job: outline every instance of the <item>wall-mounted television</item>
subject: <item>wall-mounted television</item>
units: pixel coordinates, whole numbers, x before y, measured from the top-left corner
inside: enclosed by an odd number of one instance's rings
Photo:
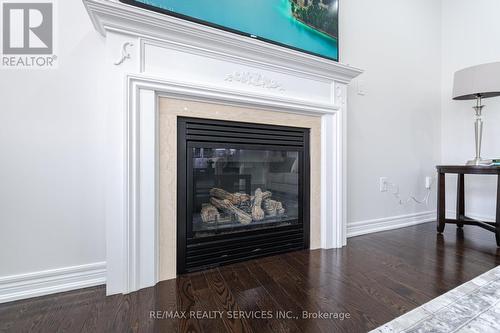
[[[122,2],[155,11],[236,33],[318,56],[337,61],[339,57],[338,28],[338,0],[119,0]]]

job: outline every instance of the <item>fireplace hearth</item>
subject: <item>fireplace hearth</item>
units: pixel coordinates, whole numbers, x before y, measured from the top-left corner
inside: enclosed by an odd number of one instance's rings
[[[194,271],[264,256],[309,248],[309,129],[179,117],[178,122],[178,199],[177,244],[177,274]]]

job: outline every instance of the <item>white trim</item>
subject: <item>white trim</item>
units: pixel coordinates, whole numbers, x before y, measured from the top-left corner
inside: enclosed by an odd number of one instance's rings
[[[160,95],[173,98],[227,105],[256,108],[281,112],[312,115],[335,114],[342,108],[339,105],[318,103],[311,101],[299,99],[295,100],[274,95],[265,95],[219,87],[215,88],[208,85],[196,84],[185,82],[167,80],[160,78],[142,75],[127,75],[127,81],[137,87],[156,91]],[[129,93],[135,93],[129,89]]]
[[[152,211],[157,208],[157,183],[149,177],[157,174],[157,142],[151,145],[153,138],[158,138],[158,128],[154,121],[157,117],[155,104],[158,96],[197,101],[208,103],[265,109],[277,112],[322,115],[323,126],[326,130],[322,131],[322,175],[327,176],[322,183],[322,199],[321,230],[322,238],[321,247],[325,249],[338,248],[346,245],[344,196],[345,184],[343,161],[339,161],[343,155],[343,122],[339,115],[343,107],[334,105],[324,105],[306,101],[295,101],[274,96],[258,97],[248,93],[243,94],[239,91],[219,88],[215,89],[206,86],[170,81],[138,75],[127,75],[128,97],[126,133],[128,140],[126,156],[128,171],[125,187],[128,191],[126,204],[128,216],[125,222],[128,235],[124,244],[126,261],[124,269],[126,273],[124,293],[135,291],[155,284],[158,280],[157,212]],[[149,189],[148,193],[143,192],[145,185]],[[150,207],[149,213],[144,211],[144,207]],[[138,119],[148,119],[146,123]]]
[[[141,89],[139,92],[141,105],[139,115],[140,146],[139,150],[141,163],[141,167],[139,171],[140,185],[140,208],[139,212],[140,216],[140,221],[155,221],[149,224],[141,223],[137,226],[140,248],[137,249],[140,258],[152,258],[154,263],[158,263],[158,220],[159,216],[158,205],[158,191],[157,184],[159,180],[158,173],[158,161],[159,151],[157,134],[158,135],[157,107],[156,103],[157,99],[154,91]],[[138,287],[139,289],[154,285],[157,281],[158,265],[149,265],[144,260],[138,260]]]
[[[9,276],[4,277],[0,277],[0,303],[8,302],[23,299],[72,290],[106,284],[106,266],[105,262],[96,263],[55,269],[29,273]]]
[[[436,211],[428,211],[419,213],[383,218],[349,223],[347,226],[347,236],[348,238],[362,235],[401,228],[429,222],[436,220]]]

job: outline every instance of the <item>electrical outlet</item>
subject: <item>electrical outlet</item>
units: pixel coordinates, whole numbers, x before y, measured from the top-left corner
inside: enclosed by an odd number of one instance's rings
[[[361,96],[367,95],[366,94],[366,88],[365,81],[361,80],[358,80],[357,83],[357,94]]]
[[[388,190],[388,178],[386,177],[380,177],[379,181],[380,191],[381,192],[387,192]]]
[[[432,177],[427,176],[425,179],[425,188],[427,189],[431,189],[432,183]]]

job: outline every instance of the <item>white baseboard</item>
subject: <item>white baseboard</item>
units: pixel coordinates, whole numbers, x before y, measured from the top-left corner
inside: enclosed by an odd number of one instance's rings
[[[35,297],[50,294],[72,290],[94,286],[101,285],[106,283],[106,266],[105,262],[100,262],[84,265],[67,267],[24,274],[0,277],[0,303]]]
[[[349,223],[347,227],[347,237],[353,237],[371,233],[379,232],[411,226],[436,220],[436,211],[428,211],[426,212],[390,217]]]

